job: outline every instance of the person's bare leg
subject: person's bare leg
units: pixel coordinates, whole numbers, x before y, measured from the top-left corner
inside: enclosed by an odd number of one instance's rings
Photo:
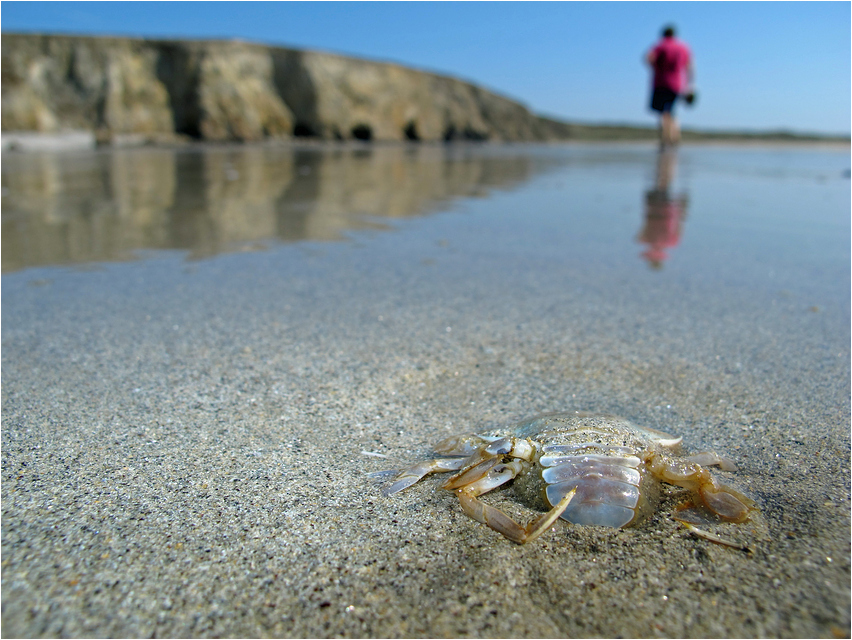
[[[661,140],[663,145],[667,145],[671,144],[671,118],[670,114],[664,112],[661,116]]]
[[[669,133],[670,144],[678,144],[680,141],[680,133],[679,124],[676,118],[671,114],[669,114],[669,124],[670,128]]]
[[[672,114],[668,112],[661,113],[661,143],[664,145],[673,145],[678,143],[680,139],[680,133],[678,123]]]

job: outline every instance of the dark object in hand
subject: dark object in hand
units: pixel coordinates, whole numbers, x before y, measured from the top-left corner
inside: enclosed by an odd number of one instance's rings
[[[684,100],[687,105],[692,106],[697,99],[697,93],[693,91],[689,91],[683,95]]]

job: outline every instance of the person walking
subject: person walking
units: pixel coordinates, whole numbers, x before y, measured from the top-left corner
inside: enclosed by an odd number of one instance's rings
[[[674,114],[674,104],[679,96],[691,94],[694,77],[694,70],[691,53],[687,45],[675,37],[675,27],[667,26],[663,31],[661,40],[647,53],[646,60],[653,70],[653,89],[650,108],[660,113],[660,139],[662,147],[677,144],[680,139],[680,132],[677,120]]]

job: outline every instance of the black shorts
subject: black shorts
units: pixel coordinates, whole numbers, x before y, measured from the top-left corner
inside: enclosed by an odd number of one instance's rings
[[[677,93],[669,89],[663,88],[654,88],[651,101],[651,109],[663,113],[668,113],[672,112],[675,100],[677,99],[678,95]]]

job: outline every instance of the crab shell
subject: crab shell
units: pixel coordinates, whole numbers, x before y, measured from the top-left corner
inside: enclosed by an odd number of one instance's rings
[[[536,442],[537,457],[527,472],[517,476],[513,484],[515,493],[522,502],[541,510],[547,510],[558,503],[569,491],[576,488],[576,495],[560,517],[574,524],[606,526],[616,528],[635,525],[653,513],[660,501],[660,482],[653,474],[648,463],[649,459],[677,449],[682,439],[653,429],[639,427],[621,418],[604,415],[564,413],[539,416],[519,423],[512,428],[483,434],[486,440],[507,435]]]

